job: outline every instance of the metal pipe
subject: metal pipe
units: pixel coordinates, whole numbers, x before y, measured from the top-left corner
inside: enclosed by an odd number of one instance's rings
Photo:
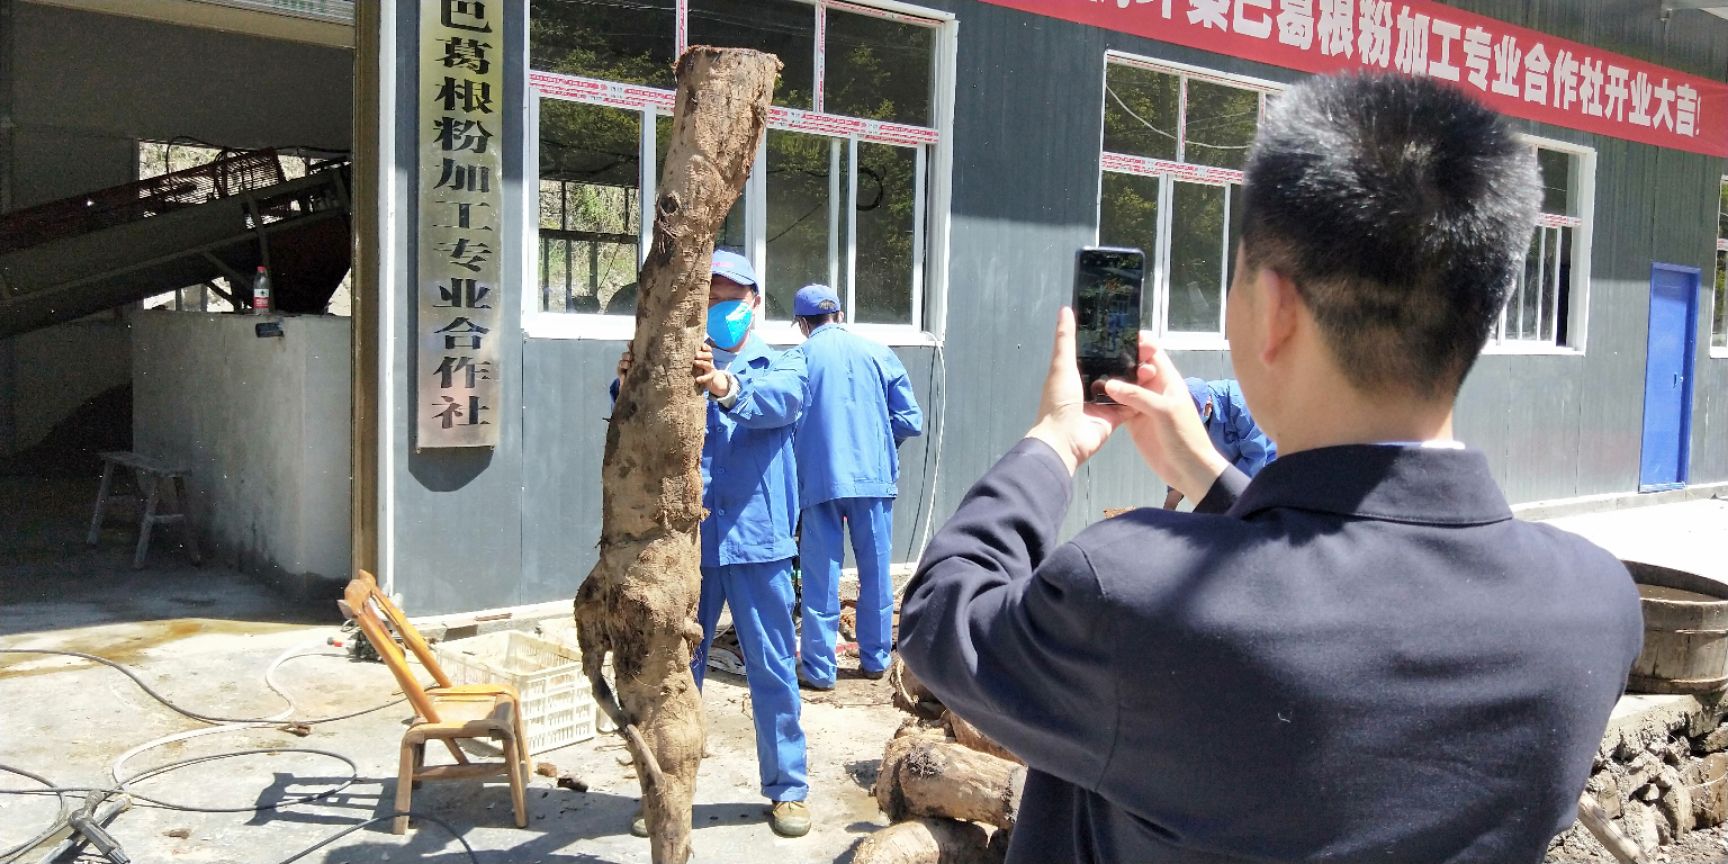
[[[96,826],[98,834],[106,839],[106,833],[100,831],[100,827],[110,824],[120,813],[129,808],[131,801],[129,796],[121,795],[109,800],[96,809],[92,816],[78,816],[88,825]],[[39,859],[38,864],[52,864],[76,847],[83,845],[86,841],[85,835],[79,829],[75,831]],[[101,850],[111,861],[127,860],[116,844],[113,851]],[[98,797],[98,793],[89,793],[91,798],[87,800],[86,811],[88,811],[88,802]]]

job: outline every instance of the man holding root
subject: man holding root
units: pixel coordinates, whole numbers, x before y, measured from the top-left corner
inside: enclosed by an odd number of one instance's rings
[[[696,384],[708,394],[706,432],[700,465],[707,516],[700,525],[701,585],[697,619],[703,636],[692,655],[691,671],[698,689],[704,683],[707,660],[722,610],[729,606],[743,656],[753,711],[761,793],[770,801],[769,826],[780,836],[799,837],[809,832],[806,738],[801,726],[796,664],[797,641],[793,618],[792,558],[796,551],[791,529],[797,513],[797,477],[792,438],[802,407],[796,393],[761,405],[748,419],[721,410],[717,400],[740,382],[765,373],[778,355],[754,330],[763,305],[761,284],[748,260],[733,251],[715,250],[712,259],[705,346],[692,368]],[[612,391],[615,399],[633,359],[628,349],[621,358]],[[641,811],[632,821],[632,834],[647,837],[649,831]]]
[[[1137,382],[1109,381],[1110,405],[1085,403],[1074,355],[1074,316],[1062,310],[1037,424],[974,488],[930,546],[903,604],[900,650],[908,666],[944,702],[1029,765],[1009,862],[1539,862],[1551,838],[1570,823],[1601,735],[1641,643],[1640,601],[1624,565],[1579,537],[1514,519],[1483,455],[1452,440],[1453,403],[1502,306],[1535,224],[1540,194],[1535,156],[1503,120],[1456,89],[1423,78],[1315,77],[1278,98],[1261,128],[1246,167],[1244,228],[1226,314],[1232,361],[1248,403],[1280,453],[1251,483],[1211,446],[1180,373],[1154,340],[1142,338]],[[1193,515],[1146,508],[1092,526],[1066,545],[1056,542],[1076,469],[1123,425],[1156,475],[1199,504]]]

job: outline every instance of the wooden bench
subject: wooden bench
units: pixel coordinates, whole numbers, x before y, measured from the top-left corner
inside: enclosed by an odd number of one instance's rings
[[[117,467],[132,474],[135,490],[133,495],[143,501],[139,537],[133,562],[134,569],[143,568],[153,528],[158,524],[177,523],[181,526],[185,547],[193,563],[201,564],[195,528],[191,517],[184,479],[187,472],[180,468],[163,464],[131,452],[111,451],[99,454],[104,466],[93,516],[87,538],[87,545],[97,546],[109,499],[116,494],[113,481]],[[159,513],[165,488],[170,486],[175,512]]]

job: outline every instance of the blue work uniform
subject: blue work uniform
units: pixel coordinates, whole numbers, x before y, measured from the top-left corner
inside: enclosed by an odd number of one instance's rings
[[[692,658],[692,673],[699,688],[704,682],[707,658],[722,609],[729,604],[743,657],[752,704],[761,790],[772,802],[804,800],[808,795],[806,741],[801,725],[796,664],[797,640],[793,616],[792,557],[797,553],[793,534],[798,502],[793,436],[802,403],[801,392],[787,392],[779,398],[762,398],[748,417],[738,417],[709,401],[700,470],[707,516],[700,529],[702,583],[698,611],[703,638]],[[726,368],[742,385],[767,371],[779,354],[753,333]]]
[[[1213,408],[1212,415],[1206,422],[1207,432],[1216,450],[1246,475],[1252,477],[1276,457],[1276,446],[1256,424],[1247,408],[1243,394],[1235,380],[1224,379],[1205,382]]]
[[[889,571],[893,500],[897,494],[899,442],[922,433],[922,416],[903,365],[889,348],[832,323],[815,329],[804,343],[783,353],[768,375],[740,388],[740,396],[728,413],[741,419],[770,414],[778,402],[799,397],[805,408],[795,436],[802,517],[800,557],[804,586],[800,673],[816,686],[832,687],[838,673],[835,652],[839,619],[838,581],[844,554],[843,527],[849,523],[861,587],[856,616],[861,668],[872,673],[886,669],[891,656],[893,594]]]

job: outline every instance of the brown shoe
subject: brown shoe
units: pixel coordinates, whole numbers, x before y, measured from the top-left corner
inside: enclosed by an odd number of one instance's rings
[[[805,836],[810,830],[812,822],[809,809],[804,801],[785,801],[773,803],[770,813],[770,828],[779,836],[793,838]]]

